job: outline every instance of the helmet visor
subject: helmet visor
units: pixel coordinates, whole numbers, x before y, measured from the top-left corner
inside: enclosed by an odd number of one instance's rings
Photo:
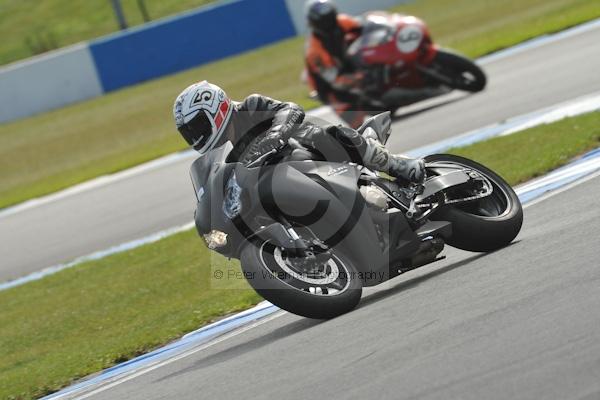
[[[187,123],[179,127],[179,131],[186,141],[191,146],[196,150],[200,152],[208,150],[209,149],[204,149],[212,135],[213,128],[209,120],[202,111],[198,115]]]

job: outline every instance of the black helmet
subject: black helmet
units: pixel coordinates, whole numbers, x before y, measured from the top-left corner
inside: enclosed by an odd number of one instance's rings
[[[308,23],[311,28],[316,34],[326,35],[334,31],[334,30],[337,25],[337,10],[333,2],[329,0],[312,0],[307,5],[306,11]]]
[[[190,146],[202,154],[220,144],[220,139],[226,131],[229,124],[229,120],[233,110],[233,106],[230,100],[221,88],[206,81],[202,81],[186,88],[175,100],[173,111],[177,129]]]

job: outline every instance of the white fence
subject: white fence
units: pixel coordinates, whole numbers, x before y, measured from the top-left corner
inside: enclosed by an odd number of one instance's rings
[[[92,57],[86,44],[80,44],[64,49],[55,51],[20,62],[8,65],[0,70],[0,122],[9,121],[15,119],[29,116],[79,101],[98,96],[103,93]]]

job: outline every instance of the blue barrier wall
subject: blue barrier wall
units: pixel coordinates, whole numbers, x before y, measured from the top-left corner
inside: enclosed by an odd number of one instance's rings
[[[284,0],[237,0],[199,10],[104,38],[90,43],[90,48],[104,92],[109,91],[213,61],[296,35],[294,26]]]

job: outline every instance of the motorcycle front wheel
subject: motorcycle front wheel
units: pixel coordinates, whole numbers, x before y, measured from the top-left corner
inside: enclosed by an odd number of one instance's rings
[[[462,90],[470,92],[478,92],[483,90],[487,83],[487,78],[483,70],[471,60],[463,56],[444,49],[439,49],[430,67],[434,68],[437,72],[446,78],[450,81],[450,86],[454,89]]]
[[[352,262],[339,251],[331,250],[332,257],[320,267],[308,273],[295,267],[291,256],[287,254],[286,250],[278,247],[268,242],[254,241],[247,244],[242,250],[240,258],[243,271],[248,281],[255,291],[267,300],[285,310],[298,315],[316,319],[329,319],[350,311],[356,307],[360,300],[362,292],[362,282]]]

